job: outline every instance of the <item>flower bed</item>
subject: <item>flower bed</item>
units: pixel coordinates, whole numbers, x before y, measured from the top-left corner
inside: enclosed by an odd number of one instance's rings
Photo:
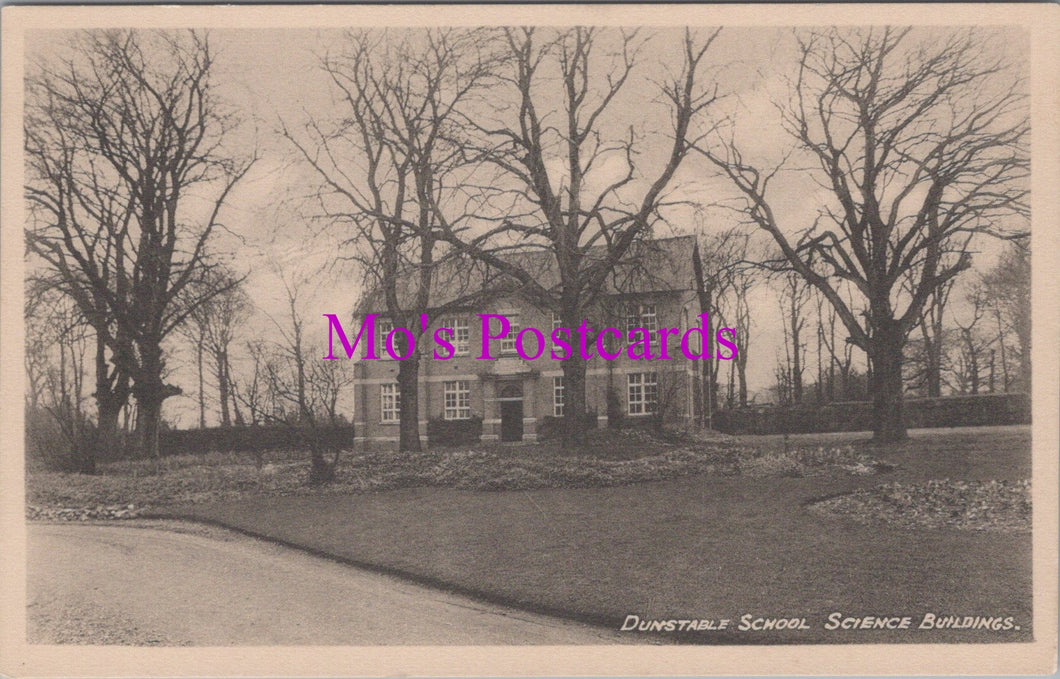
[[[952,528],[973,530],[1029,531],[1031,526],[1031,508],[1030,481],[966,481],[932,480],[920,484],[888,483],[833,498],[812,505],[810,510],[824,514],[845,517],[864,524],[882,523],[904,528]]]

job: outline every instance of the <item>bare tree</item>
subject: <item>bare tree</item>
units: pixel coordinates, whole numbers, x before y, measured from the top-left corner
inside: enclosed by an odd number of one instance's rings
[[[943,320],[947,304],[956,279],[952,279],[940,285],[930,294],[921,311],[921,317],[917,325],[920,331],[919,341],[914,344],[915,351],[911,361],[916,369],[908,376],[915,384],[922,385],[924,393],[927,397],[941,397],[942,375],[947,333]]]
[[[235,277],[228,272],[221,271],[208,283],[216,289],[225,290],[210,299],[201,309],[206,330],[204,340],[213,362],[213,375],[218,391],[218,397],[221,425],[227,427],[232,425],[232,411],[236,413],[237,424],[240,419],[238,405],[232,396],[231,347],[239,328],[249,319],[252,309],[252,302],[241,285],[234,283]]]
[[[902,414],[902,350],[908,333],[919,321],[924,304],[938,288],[970,266],[969,241],[977,234],[1005,235],[1005,219],[1026,216],[1028,120],[1023,76],[992,51],[1000,42],[975,30],[932,32],[918,36],[911,28],[890,28],[809,30],[797,33],[799,60],[789,102],[781,107],[785,127],[803,154],[815,161],[810,171],[832,199],[812,226],[796,231],[771,201],[770,183],[782,166],[764,170],[745,158],[732,137],[699,148],[745,199],[743,209],[752,222],[773,237],[794,269],[830,300],[852,341],[867,352],[871,365],[875,440],[884,441],[906,438]],[[851,281],[868,307],[865,326],[836,288],[839,280]],[[911,295],[900,294],[901,280],[912,280]]]
[[[746,405],[747,397],[746,365],[751,318],[747,295],[757,282],[758,264],[749,261],[749,235],[737,227],[717,232],[700,234],[692,253],[694,284],[701,313],[708,313],[712,327],[732,327],[735,332],[734,342],[740,349],[731,360],[730,369],[734,379],[739,375],[741,405]],[[702,364],[701,382],[703,424],[710,427],[712,416],[718,407],[718,382],[722,364],[720,354],[696,364],[697,370]]]
[[[738,383],[736,402],[740,407],[746,407],[748,403],[747,365],[752,345],[751,340],[753,321],[749,299],[750,292],[761,282],[757,267],[745,265],[734,269],[731,287],[732,310],[728,315],[727,321],[735,331],[734,344],[740,349],[731,361],[734,366]],[[745,261],[748,256],[745,251],[744,257]]]
[[[95,341],[94,361],[96,416],[97,427],[93,451],[83,451],[80,472],[94,473],[95,458],[119,445],[118,419],[131,394],[129,373],[113,360],[116,346],[132,351],[127,333],[118,325],[108,302],[81,268],[87,265],[96,280],[112,279],[112,244],[89,230],[85,238],[65,240],[67,232],[79,233],[80,227],[55,229],[57,224],[76,223],[79,218],[78,208],[86,204],[93,206],[82,213],[87,220],[113,218],[121,210],[103,188],[96,186],[88,188],[83,196],[71,186],[75,177],[77,149],[61,127],[49,128],[60,114],[44,95],[42,100],[32,99],[26,110],[26,153],[27,175],[32,183],[26,188],[30,206],[30,225],[27,229],[27,248],[33,253],[43,243],[51,239],[50,247],[68,246],[75,252],[82,248],[87,256],[70,264],[59,248],[57,257],[44,256],[46,269],[33,274],[28,280],[31,290],[26,299],[43,300],[52,290],[64,294],[76,303],[82,316],[93,330]],[[33,96],[42,94],[31,79],[27,84],[27,91]]]
[[[26,374],[26,399],[28,407],[32,410],[39,409],[45,394],[45,383],[50,362],[49,353],[49,344],[46,340],[47,327],[49,323],[43,311],[45,305],[43,295],[35,294],[32,286],[27,286],[24,309],[24,319],[26,324],[24,361]]]
[[[1007,392],[1014,386],[1019,390],[1029,394],[1031,386],[1031,300],[1030,255],[1029,244],[1021,240],[1013,242],[994,267],[982,275],[982,288],[990,309],[996,335],[996,340],[1004,382],[1003,390]],[[1015,360],[1015,369],[1010,371],[1008,364]]]
[[[258,339],[245,342],[245,350],[252,363],[252,369],[242,378],[233,380],[232,387],[233,400],[245,407],[249,416],[251,425],[258,425],[269,421],[279,410],[273,394],[268,388],[268,371],[266,365],[268,360],[269,346],[264,340]]]
[[[180,331],[195,349],[199,391],[199,427],[205,427],[205,359],[209,355],[213,382],[217,389],[218,416],[222,427],[231,426],[233,409],[238,414],[238,406],[232,395],[231,348],[238,330],[249,319],[253,305],[243,286],[243,279],[223,266],[218,266],[202,281],[189,289],[194,297],[206,297],[205,292],[222,290],[194,308],[188,316]]]
[[[458,254],[439,237],[440,220],[459,220],[472,201],[463,184],[471,163],[466,147],[453,139],[459,108],[469,99],[481,95],[492,78],[494,59],[488,52],[489,31],[442,29],[395,33],[375,30],[348,31],[341,50],[321,58],[320,65],[337,94],[340,107],[329,120],[321,116],[310,120],[300,135],[283,126],[283,132],[320,181],[312,200],[316,206],[315,220],[341,235],[344,258],[357,263],[365,278],[366,303],[375,308],[384,307],[392,327],[407,330],[393,334],[395,351],[404,358],[397,369],[400,393],[399,449],[419,452],[418,379],[421,355],[409,345],[427,330],[423,317],[439,317],[486,294],[490,273],[472,260],[455,261]]]
[[[819,290],[814,289],[817,300],[819,325],[821,325],[821,341],[828,355],[827,401],[846,400],[853,398],[851,387],[851,379],[854,373],[854,344],[849,340],[840,323],[834,307],[821,295]],[[851,293],[847,284],[839,284],[839,290],[849,305],[854,308],[853,293]],[[839,374],[837,381],[836,374],[837,369]]]
[[[806,362],[806,346],[804,332],[807,320],[806,306],[811,296],[811,288],[799,274],[793,271],[788,271],[777,275],[781,281],[781,287],[778,297],[779,308],[783,322],[784,354],[785,362],[781,369],[786,377],[788,401],[795,406],[803,402],[804,372]]]
[[[981,392],[983,371],[988,368],[988,357],[992,351],[990,346],[995,339],[984,333],[981,324],[988,310],[988,300],[981,285],[973,284],[966,292],[966,309],[963,313],[955,312],[953,316],[953,323],[957,332],[957,340],[954,347],[955,358],[951,360],[948,371],[952,378],[950,385],[954,393],[975,395]]]
[[[87,324],[73,300],[54,288],[38,288],[32,297],[27,298],[26,312],[25,354],[28,380],[26,437],[28,450],[37,455],[46,463],[85,474],[96,474],[98,428],[94,427],[85,408],[86,396],[87,363],[94,340],[91,326]]]
[[[637,77],[638,65],[646,59],[646,42],[638,32],[577,27],[572,29],[507,28],[500,37],[505,58],[488,106],[466,112],[464,127],[474,135],[468,142],[485,166],[496,172],[480,185],[489,187],[487,203],[467,220],[438,219],[443,237],[463,252],[478,258],[515,281],[530,301],[557,314],[567,329],[580,327],[600,300],[608,277],[626,260],[636,242],[650,237],[677,171],[694,143],[691,123],[717,99],[716,89],[703,86],[704,57],[719,31],[712,31],[702,40],[687,31],[680,43],[681,65],[658,80],[658,101],[668,108],[671,128],[658,135],[637,130],[632,119],[623,119],[615,102],[630,91],[629,84],[640,80],[648,93],[653,81]],[[565,389],[564,446],[572,446],[584,439],[586,400],[586,361],[573,351],[562,362]],[[600,187],[594,186],[589,175],[595,166],[619,158],[625,169]],[[505,257],[504,253],[514,249],[520,252],[545,251],[555,276],[542,277],[541,258]],[[663,136],[665,153],[645,153],[649,145],[659,149],[657,136]],[[641,161],[642,156],[661,158],[656,169]]]
[[[196,397],[198,402],[198,425],[200,429],[206,428],[206,397],[205,370],[207,323],[204,305],[196,309],[178,329],[178,333],[190,344],[195,356],[195,363],[197,379]]]
[[[339,423],[338,405],[343,389],[352,382],[352,370],[345,364],[334,367],[318,359],[323,350],[307,336],[303,307],[310,290],[308,278],[275,266],[284,292],[284,315],[277,317],[265,314],[276,328],[276,341],[257,340],[246,345],[253,363],[253,369],[249,377],[233,388],[232,397],[246,407],[252,422],[292,427],[310,452],[309,485],[317,485],[332,482],[343,447],[325,436],[319,436],[321,427]]]
[[[326,420],[327,424],[334,426],[342,424],[345,418],[340,410],[340,402],[343,395],[354,384],[355,376],[351,363],[344,361],[313,361],[310,365],[309,383],[311,400],[321,412],[320,418]]]
[[[162,402],[180,390],[164,382],[165,360],[162,344],[193,309],[222,290],[205,289],[198,298],[188,293],[189,286],[204,279],[212,265],[206,247],[230,192],[254,161],[233,161],[223,145],[235,122],[216,99],[212,86],[213,54],[207,37],[195,32],[108,30],[84,32],[71,46],[69,55],[40,65],[29,80],[26,148],[30,169],[26,190],[34,217],[27,234],[30,249],[79,294],[99,297],[113,316],[117,331],[107,337],[116,366],[131,378],[138,407],[138,428],[144,454],[156,457]],[[92,305],[81,301],[82,312],[89,313]],[[201,200],[209,206],[203,218]]]

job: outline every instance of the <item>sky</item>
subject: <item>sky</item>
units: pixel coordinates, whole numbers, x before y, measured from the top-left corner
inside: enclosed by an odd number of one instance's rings
[[[256,147],[259,158],[246,178],[231,194],[223,218],[226,227],[218,233],[217,250],[233,252],[237,269],[248,275],[247,286],[259,313],[256,321],[247,325],[248,334],[267,332],[271,319],[281,320],[285,303],[280,277],[305,281],[302,309],[311,332],[326,338],[325,312],[347,316],[361,294],[358,272],[337,260],[342,251],[333,235],[312,232],[298,213],[299,198],[311,190],[305,168],[299,165],[292,146],[277,133],[282,124],[296,130],[310,117],[327,117],[339,111],[317,62],[322,54],[341,46],[341,31],[333,29],[223,29],[209,33],[216,53],[215,79],[220,97],[245,119],[231,146],[245,153]],[[795,43],[790,29],[765,27],[725,27],[709,53],[707,75],[716,82],[723,97],[710,113],[714,120],[728,115],[734,122],[733,132],[746,157],[767,166],[780,161],[792,143],[781,127],[775,102],[785,98],[794,63]],[[643,34],[647,41],[633,78],[602,121],[605,130],[620,131],[630,126],[650,141],[637,161],[649,176],[667,150],[667,112],[654,100],[651,84],[678,64],[681,29],[666,29]],[[762,285],[752,296],[753,317],[749,377],[751,392],[762,392],[773,383],[777,351],[782,351],[781,320],[774,288]],[[781,174],[775,182],[772,203],[784,225],[808,225],[826,196],[800,171]],[[731,186],[716,176],[704,160],[687,158],[671,189],[671,198],[713,204],[732,197]],[[676,211],[671,219],[675,232],[719,231],[735,224],[735,215],[713,207],[695,213]],[[186,396],[169,400],[166,416],[187,427],[194,422],[195,398]],[[591,183],[601,187],[627,170],[623,158],[614,155],[602,161]],[[30,53],[46,56],[68,38],[60,31],[43,31],[40,40],[31,41]],[[189,352],[175,348],[175,362],[181,364],[171,377],[192,394],[194,382],[188,369]],[[1015,34],[1003,36],[1012,55],[1026,59],[1026,38]],[[983,242],[977,265],[987,266],[998,251],[996,244]],[[562,161],[558,158],[549,167],[554,183],[562,181]],[[633,193],[643,190],[643,183],[629,187]]]

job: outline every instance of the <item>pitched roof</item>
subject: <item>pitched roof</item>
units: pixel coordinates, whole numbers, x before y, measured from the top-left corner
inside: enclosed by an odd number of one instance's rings
[[[605,293],[611,295],[694,290],[692,254],[696,241],[694,236],[686,235],[641,241],[634,244],[605,280]],[[516,280],[463,256],[454,256],[435,266],[432,272],[432,308],[451,303],[476,292],[493,295],[517,294],[523,286]],[[547,289],[556,290],[560,283],[557,262],[551,250],[540,249],[505,252],[502,258],[533,274],[536,280]],[[412,302],[416,270],[411,269],[400,280],[399,296],[404,306]],[[386,306],[382,289],[376,288],[365,299],[361,306],[364,312],[385,310]],[[593,246],[586,254],[586,260],[601,260],[606,254],[606,246]]]

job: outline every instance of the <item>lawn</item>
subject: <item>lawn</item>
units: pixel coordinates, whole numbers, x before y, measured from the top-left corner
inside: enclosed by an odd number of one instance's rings
[[[920,489],[927,481],[950,479],[961,489],[976,481],[1022,481],[1030,478],[1030,427],[914,431],[909,443],[886,447],[862,445],[863,434],[745,438],[718,446],[756,451],[736,464],[713,448],[679,473],[658,475],[662,480],[623,478],[620,483],[500,491],[468,490],[413,478],[413,486],[388,490],[294,495],[253,493],[242,498],[171,505],[164,514],[218,523],[365,566],[504,603],[618,627],[629,613],[648,618],[730,619],[734,627],[742,616],[806,618],[810,630],[699,632],[665,638],[696,643],[974,642],[1025,641],[1031,638],[1031,538],[1026,530],[967,530],[953,527],[913,528],[861,522],[812,510],[815,500],[889,484]],[[831,613],[853,616],[911,616],[914,629],[925,615],[1013,617],[1011,630],[824,630],[824,624]],[[850,451],[827,464],[780,469],[780,473],[749,473],[770,467],[745,462],[784,459],[783,450],[820,448]],[[847,463],[858,458],[887,463],[894,471],[865,475],[849,472]],[[657,458],[658,449],[641,454]]]

